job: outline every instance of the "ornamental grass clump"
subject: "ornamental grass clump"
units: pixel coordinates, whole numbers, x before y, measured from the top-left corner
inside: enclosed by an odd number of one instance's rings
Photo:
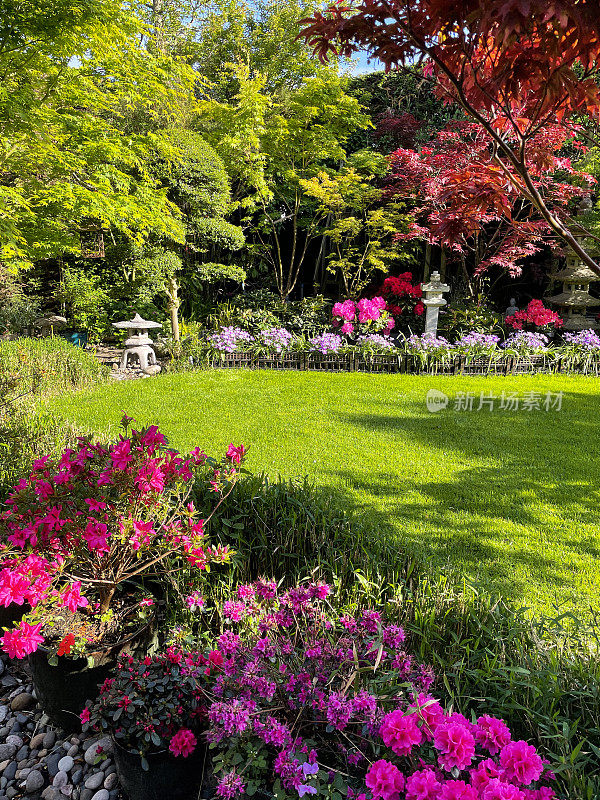
[[[144,608],[153,601],[147,598],[131,599],[126,588],[142,584],[144,578],[155,578],[190,565],[197,570],[208,571],[211,563],[225,563],[232,557],[228,547],[209,545],[205,527],[215,510],[232,489],[241,471],[245,450],[232,444],[219,462],[197,449],[184,456],[167,447],[166,440],[155,425],[129,432],[130,417],[123,417],[123,435],[109,444],[95,444],[88,438],[80,438],[76,447],[66,449],[60,458],[43,457],[34,462],[32,472],[15,486],[0,517],[0,602],[4,605],[29,603],[32,609],[16,629],[7,631],[1,639],[3,648],[12,657],[22,658],[45,643],[52,655],[82,655],[90,645],[100,646],[107,638],[112,644],[137,608]],[[215,501],[201,513],[189,498],[195,481],[204,481]]]

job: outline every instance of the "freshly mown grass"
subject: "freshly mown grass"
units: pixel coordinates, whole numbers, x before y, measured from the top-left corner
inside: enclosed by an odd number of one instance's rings
[[[249,445],[248,468],[274,476],[306,476],[318,485],[331,487],[343,505],[361,514],[373,540],[385,541],[386,561],[396,549],[398,565],[411,555],[435,571],[455,571],[507,600],[550,612],[556,605],[584,610],[600,600],[599,416],[600,386],[597,379],[548,375],[487,378],[284,372],[233,370],[167,375],[155,379],[107,385],[49,401],[51,410],[79,427],[116,432],[122,409],[142,424],[158,424],[176,448],[183,450],[199,445],[209,452],[219,453],[231,441]],[[562,410],[454,410],[456,394],[473,392],[477,409],[481,392],[498,396],[504,393],[563,392]],[[432,387],[450,395],[449,408],[433,415],[426,410],[425,394]]]

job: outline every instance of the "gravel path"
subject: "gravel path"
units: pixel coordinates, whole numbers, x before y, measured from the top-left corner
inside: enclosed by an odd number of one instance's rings
[[[74,800],[121,800],[116,772],[111,756],[112,746],[110,739],[100,738],[96,735],[68,735],[53,726],[37,704],[33,687],[25,664],[8,660],[4,654],[0,654],[0,800],[11,800],[15,798],[29,798],[33,800],[63,800],[68,797]]]

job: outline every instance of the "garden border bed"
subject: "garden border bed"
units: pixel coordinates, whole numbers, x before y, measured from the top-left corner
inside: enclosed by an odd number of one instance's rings
[[[338,372],[361,372],[385,374],[401,373],[406,374],[429,374],[444,375],[495,376],[545,373],[577,374],[600,377],[600,357],[578,365],[570,364],[561,359],[553,359],[543,353],[520,357],[510,356],[496,360],[481,358],[469,359],[463,356],[449,359],[443,362],[424,364],[417,356],[387,353],[370,355],[354,354],[325,354],[309,352],[298,352],[279,355],[256,355],[249,353],[227,353],[218,358],[209,359],[205,366],[218,369],[246,368],[253,369],[288,370]],[[194,366],[202,367],[200,363],[194,361]]]

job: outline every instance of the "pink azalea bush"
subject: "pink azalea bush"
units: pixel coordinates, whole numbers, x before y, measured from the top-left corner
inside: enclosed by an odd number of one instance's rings
[[[485,714],[472,723],[459,713],[447,713],[433,697],[421,695],[411,704],[406,704],[384,716],[379,732],[382,742],[389,750],[385,757],[372,764],[366,774],[365,783],[373,800],[551,800],[557,796],[550,784],[553,777],[534,747],[522,740],[513,741],[510,731],[503,721]]]
[[[387,311],[387,304],[383,297],[375,297],[370,299],[364,298],[358,301],[348,300],[334,304],[332,311],[334,327],[339,328],[341,333],[349,336],[360,333],[364,334],[375,331],[389,334],[394,326],[394,320]]]
[[[56,461],[46,456],[34,462],[31,474],[15,486],[0,517],[0,604],[29,604],[32,610],[14,630],[6,632],[0,640],[9,656],[21,658],[37,649],[43,642],[42,627],[53,615],[85,609],[87,614],[98,618],[110,612],[116,594],[124,582],[142,578],[147,573],[155,574],[179,564],[189,564],[201,572],[212,562],[227,562],[231,555],[227,548],[210,546],[204,527],[214,510],[203,518],[189,498],[196,477],[208,482],[215,508],[231,490],[240,473],[245,450],[232,444],[219,463],[197,448],[186,457],[167,447],[165,438],[155,426],[129,432],[127,416],[123,420],[124,433],[114,442],[98,445],[83,437],[75,449],[67,449]]]

